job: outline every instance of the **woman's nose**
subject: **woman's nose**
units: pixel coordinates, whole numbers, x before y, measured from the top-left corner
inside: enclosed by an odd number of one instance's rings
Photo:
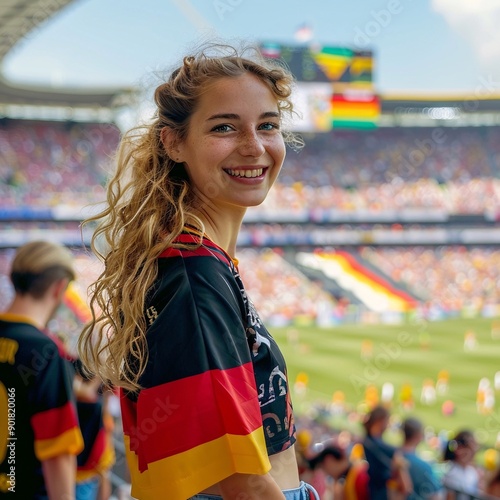
[[[253,131],[248,131],[242,135],[241,142],[239,148],[240,153],[245,156],[260,157],[265,152],[265,148],[262,141],[257,132]]]

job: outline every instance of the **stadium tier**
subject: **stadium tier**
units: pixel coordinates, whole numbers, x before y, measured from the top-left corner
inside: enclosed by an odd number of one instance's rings
[[[436,128],[406,128],[401,127],[359,132],[338,131],[304,136],[306,146],[299,153],[290,150],[276,187],[263,205],[248,212],[248,222],[338,222],[347,221],[370,222],[417,222],[445,221],[454,216],[477,216],[478,220],[495,220],[500,202],[500,127],[463,127],[442,129],[436,143]],[[103,199],[103,185],[109,172],[110,159],[116,147],[119,136],[118,128],[112,124],[44,122],[3,119],[0,123],[0,220],[82,220],[84,208]]]
[[[65,210],[69,214],[80,213],[83,206],[103,200],[103,187],[107,174],[105,169],[111,155],[116,148],[119,132],[116,126],[109,124],[58,122],[44,122],[4,119],[0,123],[0,207],[1,217],[20,220],[34,218],[43,219],[42,214],[47,214],[49,219],[58,219],[57,214]]]
[[[257,269],[257,261],[262,264],[262,276],[247,274],[248,286],[265,319],[275,325],[299,322],[328,325],[353,321],[400,322],[414,313],[432,318],[449,317],[470,309],[480,315],[493,316],[499,312],[500,299],[495,291],[498,252],[491,246],[500,242],[500,228],[497,221],[500,204],[500,126],[435,127],[389,127],[360,131],[337,130],[304,134],[305,146],[300,152],[289,151],[277,184],[263,205],[249,210],[240,235],[241,260],[249,260],[248,269]],[[104,185],[109,175],[120,132],[113,123],[99,123],[5,119],[0,124],[0,247],[11,248],[33,239],[49,238],[77,249],[90,242],[91,227],[83,233],[79,223],[94,205],[104,199]],[[425,280],[419,271],[426,265]]]
[[[436,320],[464,316],[493,317],[500,316],[500,293],[498,289],[500,278],[500,250],[492,247],[463,247],[445,246],[433,247],[409,246],[405,247],[363,247],[338,251],[319,249],[313,252],[291,248],[286,251],[279,249],[241,249],[238,254],[242,276],[248,292],[264,321],[272,326],[311,325],[330,327],[344,323],[400,323],[417,318]],[[71,314],[57,319],[70,324],[52,324],[54,330],[64,335],[73,347],[82,324],[89,319],[86,291],[92,280],[98,276],[101,264],[89,253],[74,246],[78,278],[73,288],[68,292],[65,303]],[[13,249],[0,250],[0,309],[7,304],[13,293],[7,274],[7,270],[13,254]]]

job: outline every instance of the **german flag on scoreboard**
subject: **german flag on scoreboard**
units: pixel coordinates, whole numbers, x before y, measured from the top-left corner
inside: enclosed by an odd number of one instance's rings
[[[311,45],[287,46],[272,42],[266,42],[261,45],[261,52],[266,57],[276,59],[282,59],[287,65],[299,83],[298,89],[301,82],[314,83],[330,83],[333,87],[333,94],[331,98],[332,112],[328,110],[326,121],[306,120],[297,125],[322,132],[334,128],[371,129],[377,126],[380,110],[379,99],[375,92],[373,78],[375,66],[374,53],[370,50],[361,50],[347,47]],[[304,86],[302,92],[308,103],[315,102],[315,92],[313,87]]]
[[[365,96],[362,94],[355,94],[351,95],[345,94],[333,94],[332,99],[332,124],[333,128],[354,128],[371,129],[377,127],[377,122],[380,112],[380,104],[378,96],[371,94]]]

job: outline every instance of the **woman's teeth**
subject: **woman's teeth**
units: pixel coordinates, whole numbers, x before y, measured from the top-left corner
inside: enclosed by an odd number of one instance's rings
[[[237,170],[227,169],[226,172],[230,174],[232,176],[239,177],[252,178],[261,176],[263,172],[262,168],[259,169],[247,170]]]

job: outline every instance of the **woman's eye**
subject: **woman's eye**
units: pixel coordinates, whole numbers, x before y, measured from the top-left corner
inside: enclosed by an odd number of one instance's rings
[[[228,132],[232,130],[233,130],[231,126],[226,124],[221,124],[223,125],[218,125],[212,129],[212,132]]]
[[[271,122],[266,122],[260,126],[261,129],[266,130],[275,130],[273,129],[279,130],[280,127],[279,124]]]

